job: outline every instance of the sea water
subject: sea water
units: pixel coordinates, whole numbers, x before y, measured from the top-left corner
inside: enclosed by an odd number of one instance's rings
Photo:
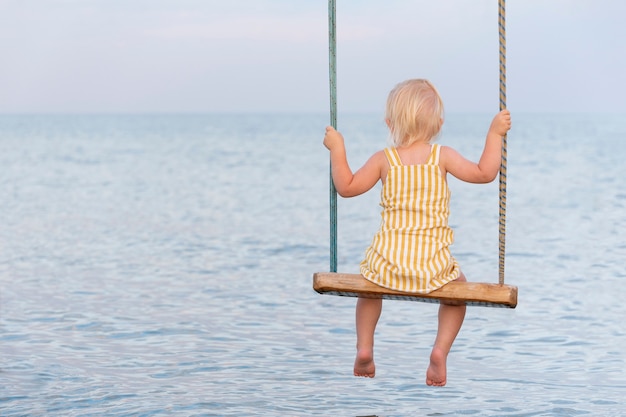
[[[579,115],[515,114],[508,140],[505,282],[520,287],[516,310],[471,307],[448,361],[448,385],[443,388],[429,387],[423,382],[436,327],[437,305],[398,301],[386,301],[376,335],[376,378],[353,378],[355,299],[315,294],[311,287],[312,273],[329,269],[328,153],[322,144],[327,115],[259,114],[204,115],[0,115],[0,416],[366,416],[468,415],[487,416],[626,416],[626,337],[624,291],[626,272],[626,121],[625,115]],[[498,282],[498,182],[477,186],[449,179],[452,191],[451,224],[456,232],[453,252],[470,281]],[[340,271],[354,272],[380,221],[379,187],[356,199],[338,199],[338,255]],[[348,157],[355,170],[388,141],[382,116],[339,114],[339,127],[346,137]],[[449,114],[439,142],[478,160],[491,114]]]

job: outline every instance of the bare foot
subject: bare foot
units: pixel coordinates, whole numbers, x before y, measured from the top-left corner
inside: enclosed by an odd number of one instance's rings
[[[354,376],[367,377],[373,378],[375,375],[375,364],[373,358],[373,352],[370,350],[358,350],[354,365]]]
[[[446,365],[447,355],[441,349],[437,348],[433,348],[430,358],[430,364],[427,370],[426,377],[426,384],[430,386],[445,386],[447,381],[447,372]]]

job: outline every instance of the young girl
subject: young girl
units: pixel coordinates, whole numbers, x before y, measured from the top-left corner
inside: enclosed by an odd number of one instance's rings
[[[382,218],[381,225],[366,253],[359,269],[364,278],[384,287],[418,293],[428,293],[454,280],[467,281],[449,250],[454,235],[448,224],[450,192],[445,178],[448,173],[463,181],[474,183],[487,183],[495,179],[501,165],[501,142],[511,125],[510,113],[505,109],[495,116],[487,134],[484,150],[478,163],[471,162],[449,147],[432,144],[439,134],[443,121],[443,103],[435,87],[427,80],[413,79],[398,84],[389,94],[386,109],[386,121],[395,147],[387,148],[376,153],[354,174],[347,161],[343,136],[331,127],[327,127],[323,143],[330,151],[332,178],[339,195],[346,197],[357,196],[369,190],[380,180],[383,186],[381,194]],[[426,374],[426,385],[445,386],[447,377],[446,362],[448,354],[464,320],[466,306],[441,303],[439,308],[437,333]],[[375,377],[375,367],[373,355],[374,333],[382,308],[382,299],[359,298],[356,307],[357,352],[354,367],[354,376]]]

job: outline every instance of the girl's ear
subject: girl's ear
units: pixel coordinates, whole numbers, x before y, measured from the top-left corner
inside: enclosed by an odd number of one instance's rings
[[[385,121],[389,129],[392,130],[392,128],[391,123],[389,119],[385,119]]]

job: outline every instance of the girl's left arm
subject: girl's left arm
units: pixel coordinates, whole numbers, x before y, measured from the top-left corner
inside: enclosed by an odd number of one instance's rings
[[[346,151],[343,136],[330,126],[326,128],[326,133],[324,139],[324,145],[330,150],[331,170],[334,185],[339,195],[343,197],[353,197],[364,193],[372,188],[381,177],[381,163],[386,161],[383,150],[375,154],[355,173],[353,173],[347,161]]]

